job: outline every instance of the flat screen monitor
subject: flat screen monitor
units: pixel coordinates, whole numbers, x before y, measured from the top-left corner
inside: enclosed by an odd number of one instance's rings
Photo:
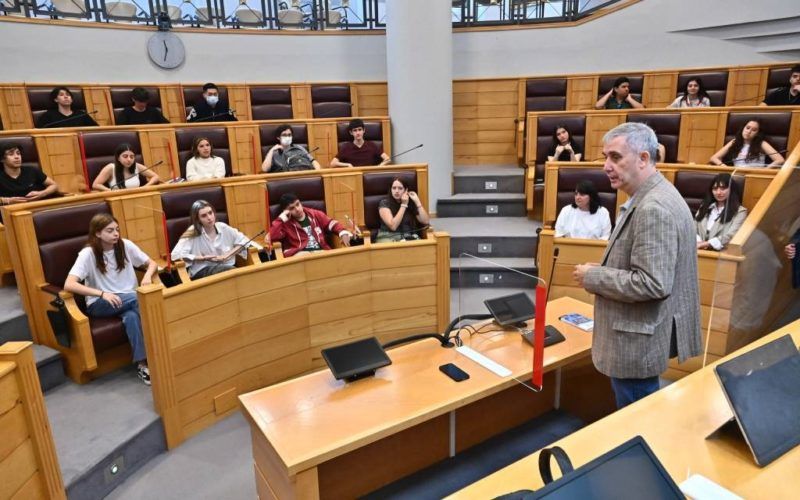
[[[627,498],[639,498],[651,500],[670,499],[684,500],[685,497],[641,436],[637,436],[579,468],[566,474],[525,498],[536,499],[572,499],[616,500]]]
[[[763,467],[800,444],[800,354],[790,335],[786,335],[716,366],[715,371],[742,435],[750,448],[757,464]]]
[[[322,350],[321,353],[334,376],[338,380],[351,381],[368,376],[374,375],[376,369],[392,363],[375,336],[350,343]]]
[[[511,295],[485,300],[484,303],[498,324],[502,326],[507,326],[526,321],[535,317],[535,308],[533,303],[526,293],[520,292]]]

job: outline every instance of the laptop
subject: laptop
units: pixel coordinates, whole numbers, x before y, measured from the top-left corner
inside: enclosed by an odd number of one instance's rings
[[[756,463],[762,468],[800,444],[800,353],[788,334],[716,366],[715,372],[727,400],[734,414],[734,420],[751,451]],[[730,422],[722,427],[732,426]]]

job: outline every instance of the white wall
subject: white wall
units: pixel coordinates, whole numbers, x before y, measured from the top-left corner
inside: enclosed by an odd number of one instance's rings
[[[269,82],[386,80],[386,43],[384,35],[307,35],[233,34],[229,29],[222,34],[179,33],[187,48],[187,63],[173,72],[159,69],[147,59],[145,44],[152,32],[0,22],[1,80],[5,82],[113,82],[206,81]],[[800,15],[800,1],[780,0],[646,0],[603,18],[576,27],[457,33],[453,37],[453,78],[468,78],[511,76],[746,64],[796,58],[790,54],[759,53],[758,48],[745,42],[719,39],[723,34],[675,33],[680,30],[752,22]],[[757,30],[757,25],[744,25],[742,32]],[[414,77],[415,67],[408,67],[409,76]]]

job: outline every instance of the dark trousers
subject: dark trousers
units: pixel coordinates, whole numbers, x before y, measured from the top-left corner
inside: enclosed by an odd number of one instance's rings
[[[620,409],[649,395],[655,392],[659,389],[659,376],[640,379],[634,379],[610,378],[614,392],[618,409]]]

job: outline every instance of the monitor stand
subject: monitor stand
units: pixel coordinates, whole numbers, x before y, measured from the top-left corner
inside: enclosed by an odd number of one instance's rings
[[[552,325],[547,325],[545,328],[544,346],[547,347],[564,341],[565,337]],[[530,329],[522,328],[521,335],[524,340],[534,346],[533,330]],[[526,326],[525,322],[520,324]]]
[[[347,383],[353,382],[364,378],[371,377],[375,375],[376,370],[367,370],[351,376],[344,378],[344,381]]]

